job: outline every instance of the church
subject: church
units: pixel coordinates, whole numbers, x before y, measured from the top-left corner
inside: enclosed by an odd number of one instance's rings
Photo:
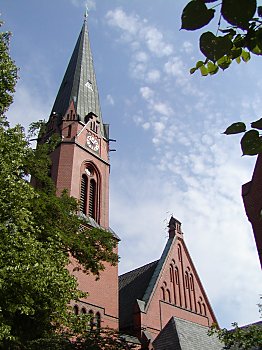
[[[138,349],[153,349],[157,350],[186,349],[216,350],[224,348],[216,337],[209,337],[207,333],[210,326],[217,321],[204,289],[185,243],[181,222],[171,216],[168,227],[169,236],[160,259],[119,276],[117,266],[107,265],[99,280],[80,271],[75,271],[73,260],[70,270],[77,277],[80,289],[89,293],[87,297],[72,305],[76,314],[89,313],[96,322],[97,327],[107,327],[118,330]],[[117,241],[121,241],[109,225],[109,176],[110,172],[109,151],[110,138],[109,125],[103,122],[100,106],[98,90],[88,31],[86,16],[52,109],[47,125],[46,138],[57,132],[61,137],[61,142],[51,156],[52,161],[51,176],[55,184],[58,195],[65,189],[80,202],[80,214],[88,219],[90,227],[98,227],[111,232]]]

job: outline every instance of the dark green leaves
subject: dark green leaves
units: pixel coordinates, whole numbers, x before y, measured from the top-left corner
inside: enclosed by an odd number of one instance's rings
[[[184,9],[181,18],[182,22],[181,29],[191,30],[195,30],[201,28],[206,25],[211,21],[214,16],[215,10],[211,9],[208,9],[205,4],[202,0],[192,0]]]
[[[251,123],[251,127],[259,130],[262,130],[262,118],[256,121]]]
[[[203,54],[210,60],[214,62],[218,61],[220,58],[229,53],[233,45],[231,41],[228,37],[227,35],[223,37],[217,37],[211,32],[206,32],[201,35],[200,40],[200,49]]]
[[[250,130],[248,131],[247,131],[241,140],[241,148],[244,156],[245,155],[257,155],[257,154],[262,152],[262,139],[259,135],[259,132],[256,130]]]
[[[246,131],[246,127],[245,123],[241,122],[236,122],[231,125],[225,130],[224,134],[228,135],[233,134],[241,133]]]
[[[15,87],[17,79],[17,68],[14,63],[9,54],[9,42],[11,33],[7,32],[1,32],[0,35],[0,115],[6,112],[7,109],[13,100],[13,94],[15,91]],[[0,20],[0,27],[2,26],[2,22]]]
[[[247,29],[249,25],[249,21],[252,19],[255,14],[257,5],[255,0],[223,0],[222,3],[221,13],[223,17],[226,21],[234,26],[236,26],[243,29]]]
[[[262,138],[258,131],[253,129],[246,131],[246,127],[245,123],[241,122],[236,122],[231,125],[225,130],[224,134],[229,135],[241,133],[245,132],[245,133],[241,140],[241,148],[244,156],[245,155],[256,155],[262,152]],[[262,130],[262,118],[252,123],[251,122],[251,127],[260,130]]]

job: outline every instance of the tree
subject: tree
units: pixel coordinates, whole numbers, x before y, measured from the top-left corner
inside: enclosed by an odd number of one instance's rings
[[[235,349],[242,350],[261,349],[262,343],[262,322],[257,323],[242,327],[238,327],[237,323],[232,323],[233,329],[229,330],[225,329],[219,329],[217,325],[213,325],[210,329],[209,334],[210,335],[216,334],[221,342],[225,345],[224,349]],[[260,315],[262,316],[262,304],[258,304],[259,308]]]
[[[97,229],[87,229],[87,222],[77,215],[78,204],[74,198],[70,198],[65,191],[59,198],[55,194],[55,188],[49,176],[49,169],[50,163],[49,154],[60,140],[54,140],[32,149],[22,127],[18,125],[14,127],[10,126],[4,114],[12,102],[17,78],[17,69],[9,54],[9,43],[10,33],[0,33],[0,178],[0,349],[24,349],[29,348],[29,344],[40,339],[52,339],[64,334],[64,330],[70,331],[73,326],[72,315],[68,305],[71,300],[76,300],[83,296],[82,292],[78,290],[76,280],[68,271],[66,267],[70,261],[70,256],[74,257],[86,272],[91,272],[99,277],[99,271],[104,268],[103,262],[117,263],[118,257],[114,252],[117,242],[110,233]],[[34,189],[28,180],[31,175],[35,177],[39,186]],[[73,321],[79,323],[80,319]]]
[[[206,58],[197,62],[195,67],[190,70],[191,75],[199,69],[203,76],[212,75],[216,74],[220,69],[224,70],[230,67],[233,61],[240,63],[241,61],[248,62],[252,55],[262,55],[262,6],[259,7],[256,0],[192,0],[184,8],[181,19],[182,23],[181,28],[190,31],[202,28],[209,24],[216,17],[218,22],[215,34],[211,31],[203,32],[199,39],[199,49]],[[245,123],[241,122],[236,122],[226,129],[224,133],[227,135],[232,134],[245,133],[241,140],[241,146],[243,155],[256,155],[262,152],[262,139],[260,133],[262,129],[262,117],[258,120],[251,123],[251,130],[247,130]]]

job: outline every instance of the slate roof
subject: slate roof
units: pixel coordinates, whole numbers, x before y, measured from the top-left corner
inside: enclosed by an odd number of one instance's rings
[[[216,336],[208,336],[207,333],[209,328],[198,324],[175,317],[172,317],[170,320],[153,342],[154,349],[157,350],[223,350],[223,345]]]
[[[134,270],[119,276],[119,297],[120,329],[124,326],[127,328],[132,327],[133,319],[133,308],[137,299],[143,299],[144,294],[153,275],[159,260],[157,260]]]
[[[71,102],[74,101],[76,112],[80,121],[85,122],[85,117],[91,112],[95,114],[101,124],[101,132],[104,134],[99,98],[93,61],[86,19],[85,20],[80,33],[72,55],[70,60],[59,90],[51,113],[55,113],[63,117],[68,109]]]

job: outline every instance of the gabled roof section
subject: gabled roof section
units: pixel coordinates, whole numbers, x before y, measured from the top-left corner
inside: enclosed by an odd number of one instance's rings
[[[97,116],[100,122],[102,135],[104,133],[100,107],[99,98],[93,61],[87,25],[87,20],[85,19],[72,55],[70,60],[59,90],[52,110],[52,114],[54,113],[62,117],[64,116],[71,102],[74,101],[76,111],[79,121],[86,122],[85,117],[91,112]]]
[[[173,349],[182,350],[221,350],[224,348],[222,344],[215,335],[211,336],[207,335],[209,328],[198,324],[175,317],[172,317],[164,328],[153,342],[154,349],[159,350],[175,350]]]

